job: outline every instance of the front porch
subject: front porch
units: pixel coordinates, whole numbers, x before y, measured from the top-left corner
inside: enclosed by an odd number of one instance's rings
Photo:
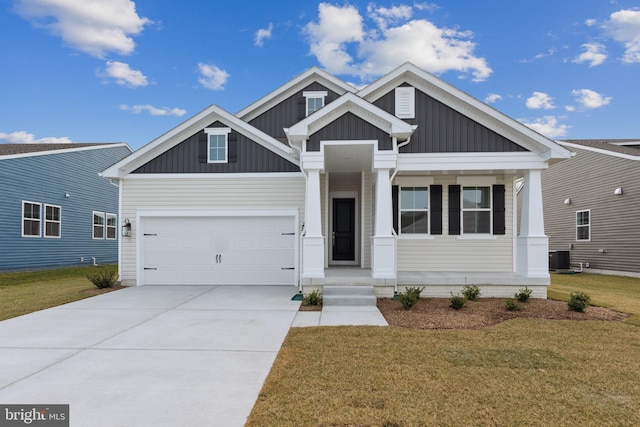
[[[392,298],[395,292],[403,292],[406,287],[417,286],[426,288],[422,291],[421,297],[440,298],[447,298],[459,292],[466,285],[478,285],[481,290],[481,297],[496,297],[507,298],[511,297],[522,288],[527,287],[533,291],[532,298],[546,298],[549,278],[523,277],[511,272],[418,272],[398,271],[397,276],[397,281],[388,279],[377,279],[372,277],[371,269],[355,267],[340,266],[324,269],[324,277],[304,279],[302,283],[303,294],[317,289],[321,290],[327,285],[362,286],[374,286],[377,297],[386,298]]]

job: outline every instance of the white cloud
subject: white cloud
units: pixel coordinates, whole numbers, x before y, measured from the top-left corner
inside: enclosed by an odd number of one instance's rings
[[[571,62],[578,63],[588,62],[590,67],[601,65],[605,61],[607,57],[605,46],[599,43],[586,43],[581,46],[586,50]]]
[[[2,143],[17,144],[58,144],[75,143],[67,137],[48,137],[36,139],[34,135],[26,132],[27,131],[16,131],[9,134],[8,133],[0,132],[0,140]]]
[[[97,57],[103,58],[107,52],[113,52],[124,55],[131,54],[135,48],[135,44],[131,36],[137,35],[152,21],[137,14],[134,1],[128,0],[84,0],[80,1],[68,0],[17,0],[15,9],[18,14],[31,22],[36,26],[45,28],[57,36],[61,37],[65,43],[76,49]]]
[[[593,27],[594,26],[597,24],[597,20],[593,19],[588,19],[586,20],[585,21],[585,25],[589,27]]]
[[[153,116],[174,116],[178,117],[182,116],[186,114],[186,110],[178,108],[172,108],[166,107],[158,108],[148,104],[141,105],[137,105],[129,106],[125,104],[120,105],[120,109],[124,111],[130,111],[136,114],[146,111]]]
[[[368,18],[375,23],[376,29],[365,31],[364,18],[355,6],[349,5],[342,7],[321,3],[318,8],[319,12],[318,21],[308,23],[305,28],[311,52],[323,67],[333,74],[345,74],[367,79],[383,74],[405,62],[409,61],[426,70],[435,73],[443,73],[451,70],[471,74],[474,81],[486,80],[492,72],[485,59],[474,55],[476,44],[468,40],[474,35],[470,32],[438,27],[429,21],[422,19],[411,19],[414,9],[410,6],[397,6],[389,8],[378,7],[374,5],[368,6]]]
[[[122,86],[133,87],[143,87],[148,85],[147,77],[140,71],[131,69],[129,64],[116,61],[108,61],[102,76],[115,79],[116,83]]]
[[[616,41],[624,44],[625,48],[625,53],[621,61],[628,63],[640,63],[640,9],[627,9],[612,13],[609,18],[604,24],[605,31]]]
[[[200,74],[198,81],[205,87],[212,90],[224,90],[224,86],[228,80],[230,76],[226,71],[221,69],[215,65],[210,64],[198,63],[198,70]]]
[[[484,102],[489,104],[494,103],[498,101],[503,99],[503,97],[501,95],[493,93],[491,93],[485,98]]]
[[[273,24],[269,22],[268,28],[264,29],[259,29],[255,34],[255,45],[261,47],[263,46],[264,40],[270,39],[272,36]]]
[[[576,101],[584,108],[593,109],[601,107],[606,105],[610,103],[613,97],[606,97],[592,90],[588,89],[580,89],[578,90],[572,90],[572,96],[576,97]]]
[[[559,137],[566,136],[568,130],[570,126],[563,124],[559,123],[557,118],[553,116],[544,116],[544,117],[535,119],[532,123],[525,120],[520,120],[523,124],[527,126],[533,130],[551,139]]]
[[[574,106],[568,105],[564,107],[567,112],[573,112],[577,109]]]
[[[534,91],[532,96],[527,99],[525,105],[526,103],[527,108],[532,109],[543,109],[547,110],[557,108],[553,104],[553,100],[548,94],[540,92]]]

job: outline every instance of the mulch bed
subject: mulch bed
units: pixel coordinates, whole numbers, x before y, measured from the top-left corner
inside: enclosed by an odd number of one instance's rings
[[[91,296],[93,296],[111,292],[114,291],[125,288],[123,287],[125,286],[116,285],[111,287],[101,289],[97,288],[93,288],[83,291],[85,293]]]
[[[410,310],[403,309],[401,303],[389,298],[378,298],[377,305],[389,325],[419,329],[479,329],[498,324],[504,321],[517,318],[567,320],[583,321],[588,320],[613,321],[624,321],[629,315],[604,308],[591,306],[581,313],[568,310],[566,302],[544,299],[532,299],[525,303],[521,303],[521,311],[508,311],[505,306],[505,299],[497,298],[481,298],[475,301],[467,301],[466,305],[460,310],[455,310],[449,307],[449,298],[423,298]]]

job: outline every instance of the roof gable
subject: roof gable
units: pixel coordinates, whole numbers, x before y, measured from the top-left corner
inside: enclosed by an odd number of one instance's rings
[[[387,133],[387,134],[400,140],[405,140],[410,137],[414,129],[412,125],[379,108],[356,95],[352,93],[347,93],[337,100],[319,110],[314,113],[285,131],[291,144],[299,145],[311,135],[345,114],[349,112],[357,116]]]
[[[294,164],[299,166],[299,162],[295,157],[292,149],[219,107],[213,104],[204,110],[138,150],[131,155],[102,172],[105,177],[121,178],[136,170],[150,161],[176,146],[216,121],[220,121],[231,127],[238,133],[243,135]]]
[[[537,154],[544,160],[563,159],[570,157],[570,152],[553,141],[532,130],[526,126],[489,106],[431,74],[410,63],[405,63],[358,92],[358,96],[373,103],[404,82],[408,83],[440,102],[457,111],[463,115],[509,140],[513,141],[520,145],[527,150]]]
[[[319,83],[329,89],[341,95],[348,93],[352,93],[356,91],[354,87],[323,70],[317,67],[313,67],[301,74],[237,113],[236,116],[247,122],[252,120],[275,106],[289,97],[315,82]]]

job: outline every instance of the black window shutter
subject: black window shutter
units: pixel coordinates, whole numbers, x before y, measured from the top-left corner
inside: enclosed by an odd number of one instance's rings
[[[238,147],[237,132],[232,132],[228,134],[228,163],[236,163],[238,155]]]
[[[306,118],[307,114],[306,107],[306,98],[302,97],[298,99],[298,120],[302,120]]]
[[[449,235],[461,235],[461,216],[460,197],[461,189],[460,185],[448,185],[449,197]]]
[[[429,187],[430,193],[430,212],[431,216],[430,223],[430,230],[432,235],[442,235],[442,185],[433,185]]]
[[[204,131],[198,134],[198,159],[199,163],[207,163],[208,159],[208,136]]]
[[[493,235],[505,235],[505,185],[493,185]]]
[[[396,234],[398,234],[398,220],[399,194],[399,188],[397,185],[393,185],[395,186],[392,186],[392,205],[393,213],[392,211],[393,224],[393,228]]]

